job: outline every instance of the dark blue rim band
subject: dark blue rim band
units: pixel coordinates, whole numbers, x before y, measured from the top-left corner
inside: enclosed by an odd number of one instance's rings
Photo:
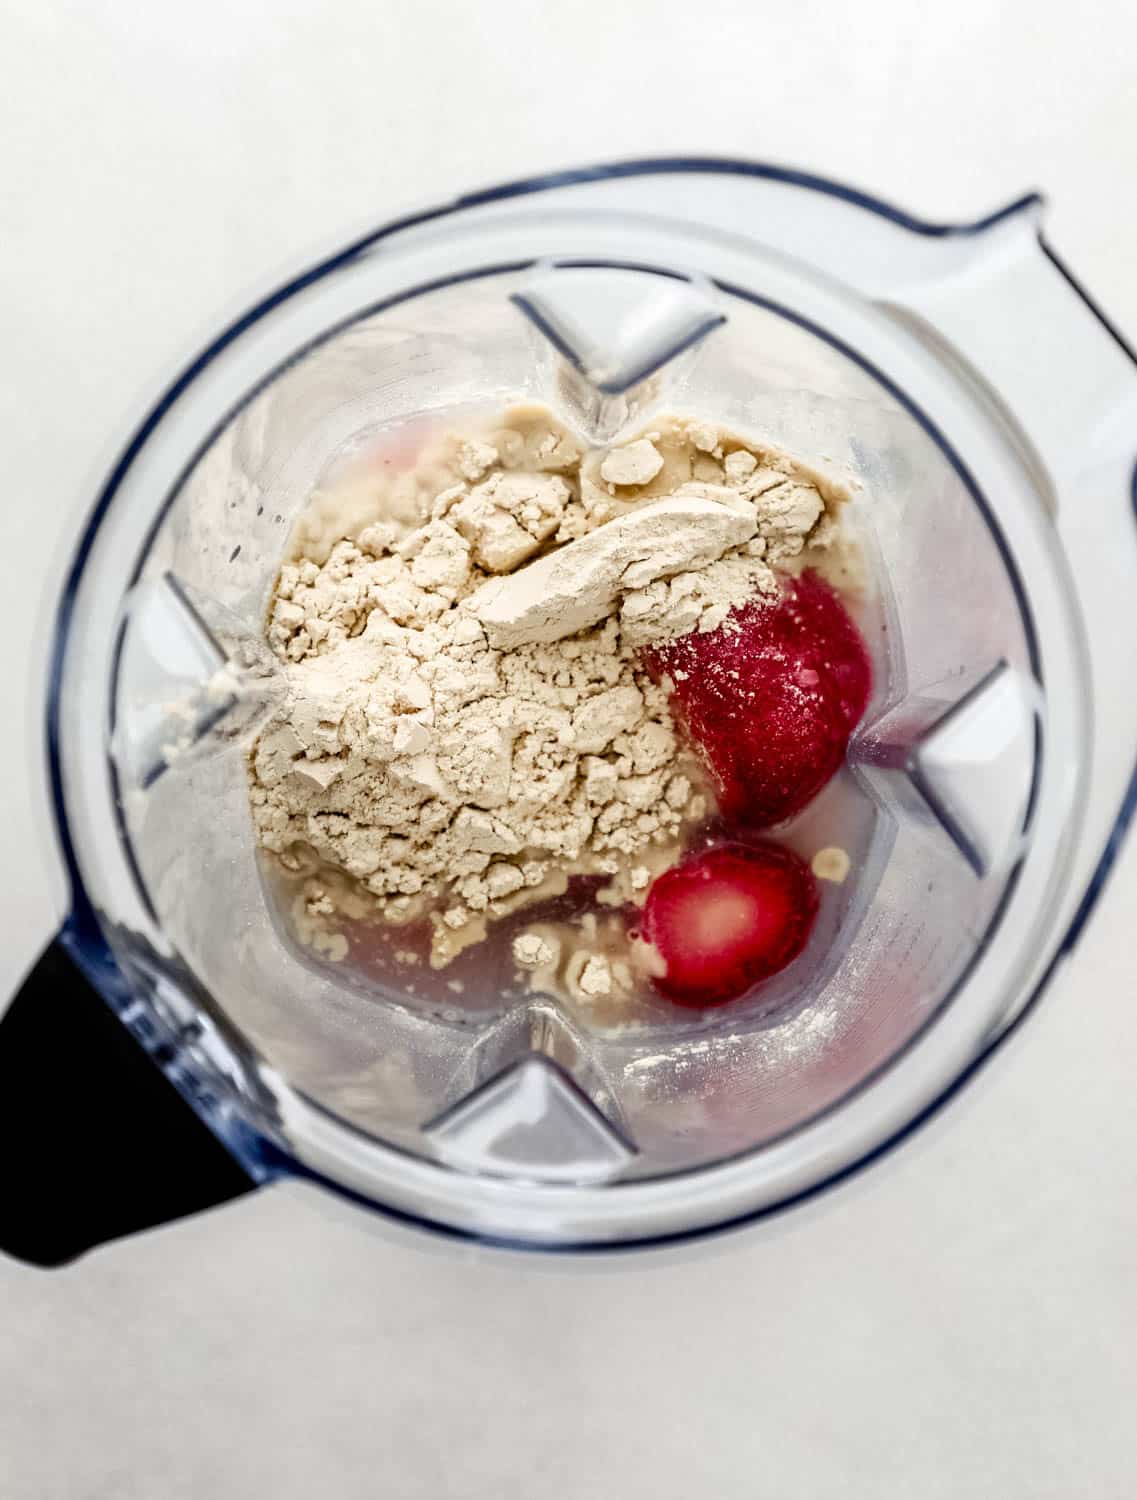
[[[1033,192],[980,219],[960,225],[923,221],[872,195],[822,177],[771,164],[707,157],[632,160],[548,174],[465,195],[447,205],[400,218],[366,235],[280,286],[225,328],[164,391],[127,444],[96,498],[62,591],[49,668],[49,707],[46,726],[48,763],[57,831],[72,892],[69,948],[100,987],[105,989],[116,966],[83,887],[70,835],[62,817],[63,789],[58,713],[63,660],[79,581],[104,515],[142,446],[179,396],[230,343],[276,306],[396,232],[446,217],[461,210],[567,186],[624,177],[671,174],[722,174],[770,180],[836,198],[883,218],[912,233],[934,238],[972,236],[1045,201]],[[609,1252],[675,1242],[727,1231],[770,1214],[781,1212],[852,1176],[912,1134],[973,1078],[1023,1025],[1041,999],[1061,959],[1072,950],[1102,892],[1137,808],[1137,763],[1120,809],[1082,900],[1052,962],[1012,1023],[909,1123],[852,1163],[782,1202],[715,1226],[605,1246],[584,1244],[547,1247],[554,1252]],[[513,1242],[451,1229],[380,1205],[312,1172],[281,1152],[269,1141],[227,1141],[260,1180],[284,1173],[309,1177],[390,1217],[453,1236],[518,1247]],[[1040,247],[1086,307],[1136,366],[1137,354],[1040,233]],[[1137,520],[1137,465],[1130,486]]]

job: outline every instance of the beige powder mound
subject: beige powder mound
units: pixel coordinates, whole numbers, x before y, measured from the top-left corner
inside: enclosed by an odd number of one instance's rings
[[[835,513],[846,492],[781,456],[699,424],[671,421],[606,454],[582,452],[546,411],[530,407],[507,414],[506,426],[437,443],[393,484],[400,503],[389,507],[378,484],[370,505],[354,481],[345,508],[347,534],[335,541],[335,492],[324,492],[296,530],[291,561],[282,568],[269,622],[268,641],[286,665],[290,693],[250,755],[251,804],[260,843],[286,859],[301,845],[363,884],[393,921],[434,907],[436,962],[484,934],[484,920],[563,888],[567,871],[615,873],[649,845],[673,845],[685,821],[706,814],[691,760],[675,737],[664,691],[640,668],[637,649],[649,641],[719,625],[734,604],[778,586],[775,572],[816,541],[833,545]],[[599,970],[581,975],[581,984],[600,984]]]

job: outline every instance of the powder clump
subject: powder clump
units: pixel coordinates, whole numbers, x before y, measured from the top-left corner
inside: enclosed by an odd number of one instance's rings
[[[600,457],[585,453],[542,407],[508,412],[501,427],[424,446],[410,467],[364,504],[358,482],[350,486],[338,538],[334,486],[320,493],[317,519],[301,517],[272,601],[266,637],[287,671],[288,695],[250,755],[251,802],[258,841],[280,857],[300,845],[360,883],[388,916],[403,921],[424,903],[438,906],[431,963],[444,963],[463,947],[470,926],[544,898],[571,874],[605,873],[652,847],[676,845],[685,824],[705,814],[706,798],[694,759],[675,734],[666,691],[641,667],[641,646],[721,624],[734,605],[779,589],[774,568],[797,556],[846,495],[779,456],[702,424],[673,421]],[[585,994],[607,994],[614,982],[599,961],[573,977]],[[514,958],[525,968],[541,968],[529,943]]]

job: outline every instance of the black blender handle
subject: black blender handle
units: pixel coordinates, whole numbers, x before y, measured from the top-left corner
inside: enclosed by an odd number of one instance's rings
[[[223,1203],[253,1189],[254,1182],[171,1085],[56,941],[45,950],[0,1021],[0,1251],[38,1266],[59,1266],[98,1244]]]

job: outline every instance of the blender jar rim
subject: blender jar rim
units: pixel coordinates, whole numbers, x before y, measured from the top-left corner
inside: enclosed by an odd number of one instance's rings
[[[59,830],[75,892],[76,916],[92,910],[69,834],[62,774],[60,766],[59,723],[60,691],[73,597],[100,523],[141,447],[167,410],[227,344],[294,293],[348,262],[385,236],[409,225],[419,225],[483,202],[503,199],[575,182],[593,180],[599,175],[632,175],[643,172],[688,171],[752,172],[815,191],[827,192],[887,218],[913,233],[932,236],[975,233],[1039,200],[1034,195],[975,224],[961,227],[925,224],[853,190],[781,169],[695,159],[685,162],[626,163],[607,169],[536,179],[527,184],[512,184],[493,193],[467,196],[448,208],[399,221],[374,235],[367,236],[264,300],[260,305],[228,329],[161,398],[132,441],[104,488],[80,545],[61,605],[53,665],[49,713],[49,732],[53,787]],[[978,484],[931,421],[898,385],[850,346],[835,338],[830,330],[813,324],[770,299],[764,299],[732,285],[723,289],[755,300],[783,316],[787,316],[839,348],[890,390],[923,426],[960,475],[1000,544],[1008,574],[1020,599],[1020,607],[1029,633],[1031,629],[1031,612],[1015,564]],[[910,1129],[978,1067],[989,1051],[981,1051],[951,1082],[938,1099],[923,1102],[916,1115],[885,1140],[877,1141],[868,1152],[845,1164],[823,1181],[851,1171]],[[84,921],[86,932],[74,939],[77,947],[92,944],[93,929]],[[1036,641],[1030,640],[1036,674],[1040,672]],[[699,1232],[709,1226],[703,1223],[678,1233]],[[417,287],[394,300],[402,300],[423,291]],[[765,1207],[775,1207],[802,1194],[797,1193]],[[487,1232],[492,1239],[500,1236],[469,1225],[473,1233]],[[1016,1026],[1033,1003],[1033,999],[1016,1019]],[[358,310],[350,321],[366,315],[366,310]],[[1086,912],[1079,908],[1078,921],[1084,921]],[[812,1191],[820,1182],[811,1184],[802,1191]],[[84,954],[85,965],[91,965],[92,958]],[[386,1203],[378,1206],[397,1209],[397,1205]]]

